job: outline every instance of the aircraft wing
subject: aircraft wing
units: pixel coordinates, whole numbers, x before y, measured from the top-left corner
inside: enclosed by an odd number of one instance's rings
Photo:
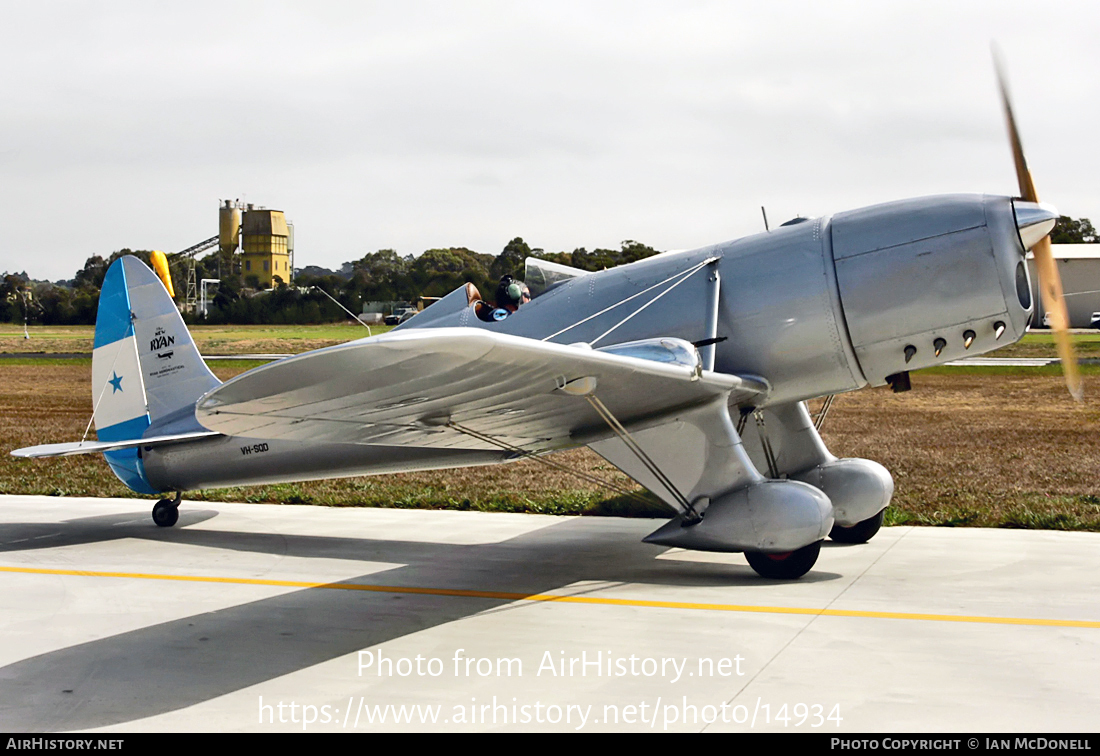
[[[204,427],[227,435],[286,440],[484,449],[495,447],[478,435],[530,451],[574,446],[609,436],[610,430],[585,395],[594,394],[624,426],[651,421],[729,394],[735,403],[765,394],[769,386],[761,379],[698,370],[692,367],[513,336],[472,328],[408,329],[307,353],[254,369],[209,392],[196,404],[196,417]]]

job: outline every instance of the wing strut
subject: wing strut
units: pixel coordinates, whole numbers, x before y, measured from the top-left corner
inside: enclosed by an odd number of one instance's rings
[[[660,482],[683,509],[682,517],[691,524],[700,521],[702,517],[682,493],[675,486],[663,471],[659,468],[608,409],[594,394],[590,393],[584,396],[596,411],[623,442],[627,447]]]
[[[830,394],[825,399],[817,415],[814,419],[813,423],[815,430],[820,431],[821,428],[827,416],[835,398],[835,394]]]
[[[768,469],[769,477],[773,479],[779,478],[778,467],[774,451],[767,433],[765,417],[762,411],[758,409],[753,411],[753,415],[756,423],[759,437],[764,454]]]
[[[713,258],[712,266],[709,272],[705,311],[706,332],[704,341],[709,342],[699,350],[704,370],[714,371],[715,353],[717,341],[718,314],[721,286],[721,280],[718,265],[719,260]]]

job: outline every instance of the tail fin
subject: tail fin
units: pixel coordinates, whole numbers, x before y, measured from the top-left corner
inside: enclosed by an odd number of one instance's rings
[[[162,283],[150,269],[136,257],[124,256],[115,261],[107,271],[101,291],[97,316],[92,365],[92,395],[97,436],[100,441],[120,441],[141,438],[152,422],[193,404],[202,395],[220,384],[201,358],[174,303]],[[105,457],[116,475],[132,489],[141,493],[157,493],[146,480],[138,448],[106,452]]]

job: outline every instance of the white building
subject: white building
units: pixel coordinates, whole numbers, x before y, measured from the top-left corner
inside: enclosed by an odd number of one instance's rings
[[[1071,328],[1090,328],[1093,313],[1100,312],[1100,244],[1052,244],[1053,255],[1063,284]],[[1027,256],[1033,301],[1036,302],[1032,326],[1041,326],[1045,312],[1038,291],[1038,280],[1035,270],[1033,256],[1030,251]]]

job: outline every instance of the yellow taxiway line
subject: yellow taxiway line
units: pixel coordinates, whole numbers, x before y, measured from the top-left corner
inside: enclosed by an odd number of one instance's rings
[[[972,623],[1004,625],[1100,628],[1100,621],[962,615],[763,606],[711,603],[623,599],[602,597],[417,587],[413,586],[390,586],[342,582],[318,582],[127,572],[51,569],[43,568],[0,566],[0,572],[7,573],[171,581],[316,589],[323,589],[523,601],[615,606],[773,614]]]

